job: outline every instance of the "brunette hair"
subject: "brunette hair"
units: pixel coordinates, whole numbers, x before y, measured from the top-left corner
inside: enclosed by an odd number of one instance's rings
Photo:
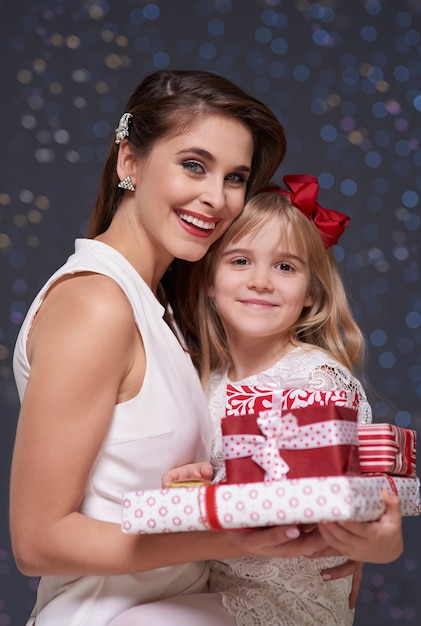
[[[252,164],[252,171],[247,188],[247,197],[266,185],[277,169],[285,154],[286,148],[286,141],[283,128],[273,113],[262,103],[225,78],[207,71],[192,70],[164,71],[153,72],[141,82],[128,100],[124,111],[131,114],[128,140],[134,153],[141,159],[148,156],[156,141],[172,134],[185,132],[195,123],[209,114],[219,114],[242,122],[251,132],[254,140],[254,150]],[[125,191],[117,186],[119,182],[116,170],[118,147],[113,140],[109,155],[104,167],[100,186],[87,236],[92,238],[104,232],[109,226]]]
[[[310,270],[309,294],[314,304],[304,308],[300,317],[289,329],[290,341],[296,345],[314,345],[326,351],[354,373],[357,365],[363,366],[365,344],[362,333],[353,316],[332,248],[325,249],[320,233],[312,222],[292,204],[287,196],[271,192],[264,192],[255,196],[245,204],[244,209],[219,240],[213,244],[203,259],[191,265],[191,274],[189,283],[178,301],[178,322],[191,355],[205,386],[211,370],[225,371],[231,364],[228,341],[223,322],[214,303],[214,299],[208,295],[209,287],[213,284],[218,260],[227,245],[255,232],[275,217],[279,222],[279,237],[286,250],[292,250],[305,260]]]

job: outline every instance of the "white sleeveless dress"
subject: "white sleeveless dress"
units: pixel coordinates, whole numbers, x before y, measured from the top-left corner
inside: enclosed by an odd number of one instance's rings
[[[341,557],[329,558],[263,559],[256,556],[238,559],[211,561],[209,592],[220,592],[224,607],[235,619],[238,626],[352,626],[355,611],[349,609],[348,603],[352,580],[350,577],[324,582],[320,575],[321,570],[345,562]],[[239,381],[235,384],[267,386],[271,388],[275,382],[286,388],[297,387],[315,390],[344,389],[357,392],[359,400],[358,411],[358,421],[362,424],[372,422],[371,409],[361,384],[348,370],[321,350],[312,347],[304,348],[297,347],[266,371]],[[208,395],[213,427],[212,464],[216,469],[215,483],[224,478],[224,461],[220,421],[225,415],[225,389],[229,378],[225,375],[213,375],[209,385]]]
[[[18,336],[14,356],[14,372],[20,398],[23,397],[30,369],[26,352],[27,337],[33,320],[47,291],[56,280],[65,275],[86,271],[96,272],[108,276],[117,282],[131,303],[136,324],[142,337],[146,354],[146,372],[141,390],[137,396],[116,406],[109,431],[89,477],[80,511],[89,517],[121,524],[121,498],[124,491],[161,487],[161,476],[169,469],[186,463],[209,458],[211,433],[208,407],[196,372],[190,360],[163,318],[164,309],[144,281],[126,259],[109,245],[93,240],[77,239],[75,252],[68,260],[49,280],[37,296],[29,310]],[[36,604],[28,624],[39,626],[106,626],[116,616],[130,607],[147,602],[188,593],[197,593],[206,590],[208,567],[207,563],[199,562],[163,568],[135,575],[42,577],[39,585]]]

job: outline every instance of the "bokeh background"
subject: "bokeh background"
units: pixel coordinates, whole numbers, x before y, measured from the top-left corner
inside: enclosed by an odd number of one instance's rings
[[[34,601],[37,579],[25,578],[16,571],[10,548],[8,525],[8,487],[10,460],[19,406],[10,364],[17,332],[31,300],[47,278],[72,252],[74,238],[84,235],[106,153],[126,99],[144,75],[159,68],[210,70],[228,77],[272,107],[286,130],[289,148],[277,180],[287,173],[308,173],[320,177],[320,203],[350,215],[351,223],[336,250],[357,318],[367,338],[368,356],[367,372],[375,419],[421,430],[421,304],[420,271],[421,218],[421,0],[203,0],[0,0],[0,408],[0,626],[23,625]],[[356,625],[421,624],[421,563],[420,518],[404,519],[405,552],[394,564],[366,566],[357,608]]]

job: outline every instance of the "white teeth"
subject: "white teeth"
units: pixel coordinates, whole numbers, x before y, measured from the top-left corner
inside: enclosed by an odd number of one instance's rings
[[[204,221],[197,218],[188,214],[177,212],[178,216],[185,221],[203,229],[211,230],[215,229],[216,224],[213,222]]]

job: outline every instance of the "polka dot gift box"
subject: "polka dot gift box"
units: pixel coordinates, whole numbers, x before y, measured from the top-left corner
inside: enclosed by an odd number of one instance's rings
[[[130,534],[156,533],[211,530],[238,530],[294,523],[314,523],[324,520],[345,520],[366,521],[377,519],[384,510],[384,503],[380,495],[381,488],[391,488],[400,496],[403,516],[419,515],[421,511],[418,478],[388,477],[384,475],[369,476],[307,478],[257,483],[206,485],[131,492],[124,494],[122,505],[122,532]]]

